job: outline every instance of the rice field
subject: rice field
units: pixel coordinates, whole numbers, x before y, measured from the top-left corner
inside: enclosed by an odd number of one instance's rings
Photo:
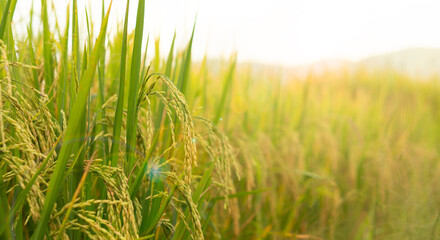
[[[390,70],[371,71],[342,69],[297,77],[290,73],[283,74],[275,67],[260,68],[256,65],[237,62],[235,53],[229,59],[193,61],[191,55],[196,25],[185,48],[165,46],[155,43],[156,58],[148,58],[143,43],[149,34],[144,31],[145,0],[128,1],[125,17],[115,34],[108,34],[110,8],[101,10],[102,22],[87,21],[87,29],[79,29],[77,0],[72,0],[65,13],[67,26],[50,25],[48,16],[54,11],[47,0],[42,0],[41,14],[29,16],[29,26],[34,22],[41,22],[41,32],[28,27],[25,35],[16,34],[12,20],[17,0],[0,0],[0,180],[0,239],[324,239],[334,240],[403,239],[440,239],[440,110],[440,81],[434,77],[423,81]],[[136,14],[136,27],[131,33],[127,29],[128,14]],[[167,58],[160,58],[159,48],[170,50]],[[138,4],[137,12],[128,12],[129,4]],[[79,32],[87,32],[87,41],[80,42]],[[92,34],[94,27],[99,29],[99,35]]]

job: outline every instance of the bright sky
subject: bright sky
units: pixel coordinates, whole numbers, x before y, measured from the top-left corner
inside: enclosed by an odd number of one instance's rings
[[[145,30],[153,39],[160,35],[163,54],[168,50],[175,30],[177,31],[178,46],[183,47],[189,38],[196,15],[197,19],[193,53],[194,59],[201,59],[206,52],[212,58],[227,57],[237,49],[239,61],[251,61],[289,65],[305,64],[324,59],[338,59],[357,60],[371,55],[394,51],[410,47],[440,47],[440,0],[273,0],[269,1],[253,0],[146,0],[146,15]],[[110,26],[116,26],[116,19],[122,20],[125,12],[125,0],[114,0]],[[30,3],[25,0],[18,0],[16,20],[28,21]],[[59,21],[64,22],[66,5],[71,1],[55,0]],[[99,23],[101,0],[91,0],[92,16]],[[129,26],[132,30],[135,26],[137,1],[131,1]],[[85,0],[78,0],[80,13],[84,13]],[[35,9],[39,9],[39,0],[34,0]],[[106,6],[111,2],[106,0]]]

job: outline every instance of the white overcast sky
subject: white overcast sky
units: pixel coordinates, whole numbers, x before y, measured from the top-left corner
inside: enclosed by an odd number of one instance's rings
[[[227,57],[236,50],[240,61],[251,61],[289,65],[305,64],[325,59],[338,59],[357,60],[372,55],[413,47],[424,47],[433,48],[440,47],[440,0],[265,0],[146,0],[146,10],[145,31],[153,39],[160,35],[163,54],[168,50],[175,29],[177,33],[178,46],[183,47],[189,38],[196,15],[197,19],[193,51],[194,58],[201,59],[206,52],[212,58]],[[18,24],[29,21],[30,0],[18,0],[14,21]],[[125,12],[125,0],[114,0],[112,9],[110,27],[115,29],[117,19],[122,20]],[[90,5],[93,18],[99,23],[101,0],[78,0],[80,14],[84,15],[84,6]],[[66,6],[70,1],[54,0],[59,21],[64,24]],[[131,0],[129,27],[134,30],[136,17],[137,1]],[[34,10],[39,11],[39,0],[34,0]],[[107,7],[110,1],[105,0]],[[85,25],[84,21],[82,25],[84,31]]]

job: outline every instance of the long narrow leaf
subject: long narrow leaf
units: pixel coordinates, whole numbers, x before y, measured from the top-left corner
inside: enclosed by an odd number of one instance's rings
[[[121,129],[123,110],[124,101],[125,85],[126,60],[127,52],[127,30],[129,7],[129,0],[127,0],[126,10],[124,24],[123,35],[122,40],[121,59],[120,72],[118,97],[116,109],[115,116],[113,131],[113,139],[110,156],[111,156],[111,166],[115,167],[117,166],[119,147],[120,149],[120,144],[119,140],[120,140]]]
[[[128,172],[131,168],[134,163],[135,156],[137,116],[136,106],[138,90],[139,80],[140,76],[139,76],[141,64],[141,55],[142,41],[144,21],[144,16],[145,0],[139,0],[137,16],[133,50],[131,67],[130,78],[130,82],[128,99],[127,120],[127,126],[128,126],[126,135],[127,141],[126,147],[127,159],[126,172]]]
[[[62,65],[61,69],[59,86],[62,90],[56,95],[58,95],[57,106],[58,104],[57,114],[58,120],[62,126],[62,123],[63,125],[61,113],[60,115],[61,110],[65,112],[66,112],[67,92],[67,84],[68,62],[68,44],[69,34],[70,12],[70,5],[68,5],[66,13],[66,26],[64,34],[61,40],[62,44]]]
[[[46,83],[46,88],[49,92],[51,88],[52,90],[53,76],[52,55],[51,50],[52,46],[50,36],[50,32],[48,20],[48,14],[47,9],[48,7],[47,0],[41,0],[41,8],[42,12],[41,15],[43,23],[43,42],[44,64],[44,79]],[[53,90],[49,95],[51,97],[53,94]],[[52,107],[52,104],[48,105]]]
[[[229,92],[231,92],[231,88],[233,80],[234,73],[236,65],[236,57],[234,57],[234,59],[231,64],[229,71],[226,77],[221,96],[220,101],[218,105],[215,117],[213,121],[216,124],[218,124],[221,118],[221,116],[224,111],[224,109],[226,105],[226,100]]]
[[[179,78],[177,84],[178,89],[184,94],[186,93],[186,89],[187,89],[189,75],[191,62],[191,58],[192,46],[194,35],[196,23],[194,23],[192,33],[187,49],[185,53],[185,57],[182,63],[181,70],[179,76]]]
[[[8,2],[7,2],[4,10],[0,25],[0,39],[4,40],[4,37],[6,26],[7,21],[9,16],[14,14],[15,5],[17,1],[18,0],[8,0]]]

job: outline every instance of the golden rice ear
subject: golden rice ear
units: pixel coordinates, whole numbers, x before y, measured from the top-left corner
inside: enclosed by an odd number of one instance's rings
[[[192,197],[192,192],[190,186],[184,181],[178,178],[175,173],[168,172],[164,173],[167,178],[167,180],[171,182],[177,189],[183,198],[185,203],[189,210],[188,212],[194,224],[195,232],[193,237],[196,239],[204,239],[204,237],[201,222],[201,217],[196,205],[195,204]],[[173,205],[175,210],[176,210],[185,226],[187,229],[191,229],[187,222],[186,223],[187,215],[184,213],[177,206]]]
[[[236,155],[230,142],[227,136],[221,132],[213,122],[203,117],[194,117],[195,121],[203,126],[199,128],[204,129],[204,133],[200,130],[196,132],[197,136],[197,140],[208,155],[210,160],[215,163],[215,171],[217,174],[220,191],[225,195],[225,208],[229,208],[229,200],[228,195],[235,193],[235,187],[233,181],[235,177],[240,179],[240,175],[235,155]]]
[[[156,81],[161,81],[165,85],[169,95],[171,96],[169,100],[159,93],[156,92],[152,92],[151,95],[156,95],[159,99],[165,106],[167,116],[170,118],[171,113],[170,112],[171,108],[174,110],[179,121],[179,124],[182,130],[183,144],[184,151],[185,155],[184,160],[184,168],[185,174],[184,179],[190,186],[192,173],[191,170],[193,165],[197,167],[197,149],[195,141],[194,143],[195,135],[194,124],[192,119],[192,115],[187,104],[184,96],[177,88],[170,79],[162,74],[157,73],[153,73],[145,80],[147,81],[151,78],[156,77]],[[172,139],[172,143],[174,146],[175,140],[174,130],[171,134]],[[174,125],[170,125],[172,129],[174,129]]]
[[[46,98],[42,98],[40,92],[32,87],[24,86],[20,93],[16,88],[11,81],[0,81],[0,143],[2,166],[8,171],[2,176],[3,186],[8,186],[8,182],[17,182],[6,191],[10,193],[17,190],[17,186],[23,189],[22,194],[18,196],[11,213],[15,215],[16,213],[20,212],[23,205],[26,201],[29,207],[29,214],[23,218],[26,223],[31,219],[36,222],[41,216],[45,198],[44,192],[47,187],[47,180],[54,168],[54,162],[57,156],[55,150],[58,143],[59,137],[57,137],[62,131],[57,122],[53,118],[47,106]],[[55,221],[49,227],[52,231],[59,226],[59,222]],[[7,60],[2,62],[2,69],[7,72]],[[0,51],[6,49],[0,40]],[[27,66],[18,65],[15,67],[26,68]],[[20,224],[18,221],[13,224]]]

